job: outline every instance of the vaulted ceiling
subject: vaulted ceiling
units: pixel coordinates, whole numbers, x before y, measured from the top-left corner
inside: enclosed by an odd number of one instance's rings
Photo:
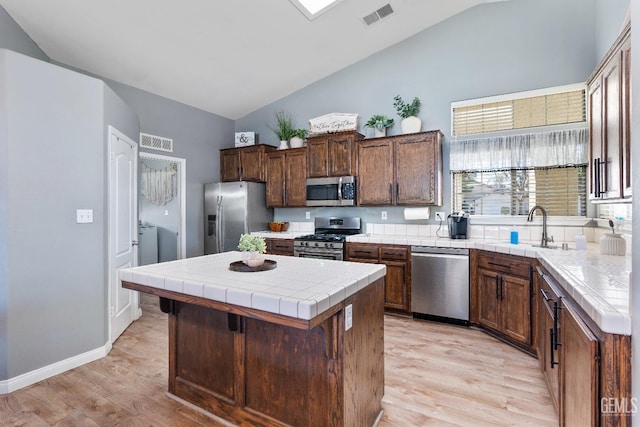
[[[496,0],[343,0],[330,10],[313,20],[309,20],[288,0],[34,0],[0,0],[0,4],[51,59],[230,119],[237,119],[381,50],[401,41],[470,7]],[[367,26],[363,18],[386,5],[391,4],[392,14]]]

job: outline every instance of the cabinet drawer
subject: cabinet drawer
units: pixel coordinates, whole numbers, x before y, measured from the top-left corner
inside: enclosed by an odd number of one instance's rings
[[[528,279],[530,276],[530,263],[526,258],[510,255],[498,255],[481,253],[478,257],[478,266],[492,271],[517,276]]]
[[[408,252],[409,252],[407,248],[397,247],[382,247],[380,252],[380,256],[381,260],[388,261],[406,261],[408,258]]]
[[[347,258],[352,258],[369,259],[378,260],[379,256],[379,245],[363,244],[347,244]]]
[[[274,239],[271,244],[271,249],[275,251],[293,252],[293,240],[287,239]]]

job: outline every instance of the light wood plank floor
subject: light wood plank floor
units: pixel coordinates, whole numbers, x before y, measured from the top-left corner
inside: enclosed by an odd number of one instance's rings
[[[385,394],[383,405],[385,412],[379,426],[555,426],[557,418],[536,360],[477,330],[390,316],[385,317]],[[117,341],[107,357],[6,395],[0,395],[0,426],[185,426],[220,425],[202,414],[167,397],[167,317],[158,310],[157,298],[142,294],[143,317],[131,325]]]

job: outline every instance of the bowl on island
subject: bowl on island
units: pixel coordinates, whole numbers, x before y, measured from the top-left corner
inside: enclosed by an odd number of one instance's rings
[[[289,225],[289,222],[270,222],[268,223],[269,229],[273,232],[283,232],[287,230]]]

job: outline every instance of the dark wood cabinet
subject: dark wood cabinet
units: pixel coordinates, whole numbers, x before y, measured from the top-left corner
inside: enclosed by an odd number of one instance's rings
[[[442,134],[439,130],[420,133],[386,137],[360,141],[357,144],[358,172],[358,205],[442,205],[442,158],[441,145]]]
[[[521,346],[533,353],[532,317],[531,312],[532,302],[531,263],[527,258],[510,255],[480,251],[476,258],[477,262],[475,278],[475,284],[472,283],[471,299],[472,321],[508,340]]]
[[[590,189],[589,196],[592,201],[614,200],[630,198],[632,194],[631,186],[630,128],[630,27],[628,25],[589,79],[588,86],[590,145],[589,149],[590,155]]]
[[[633,401],[631,395],[630,370],[631,347],[630,336],[625,336],[603,332],[597,325],[559,284],[553,276],[541,266],[537,266],[535,279],[538,297],[538,319],[539,325],[538,356],[542,370],[558,412],[560,426],[632,426]]]
[[[291,239],[267,238],[265,240],[267,247],[267,254],[290,256],[294,256],[294,241]]]
[[[561,355],[560,359],[562,376],[562,397],[561,426],[593,426],[598,425],[598,415],[599,411],[598,398],[598,379],[599,365],[598,340],[582,321],[571,303],[565,301],[562,308],[561,317]]]
[[[307,160],[308,164],[307,177],[311,178],[337,176],[346,176],[357,175],[354,144],[357,141],[365,137],[357,132],[344,132],[341,133],[310,137],[307,140]]]
[[[411,310],[411,280],[410,249],[406,246],[400,246],[379,244],[361,243],[347,243],[346,250],[346,261],[378,263],[385,264],[387,269],[385,279],[385,290],[384,294],[385,304],[385,309],[388,311],[405,314],[409,314]]]
[[[306,206],[306,171],[307,161],[306,148],[295,148],[297,149],[281,150],[267,153],[266,158],[266,173],[267,177],[266,194],[266,202],[268,207],[301,207]]]
[[[253,146],[225,149],[220,150],[220,178],[222,182],[242,181],[266,182],[265,158],[265,154],[275,150],[275,147],[264,145],[255,145]]]

